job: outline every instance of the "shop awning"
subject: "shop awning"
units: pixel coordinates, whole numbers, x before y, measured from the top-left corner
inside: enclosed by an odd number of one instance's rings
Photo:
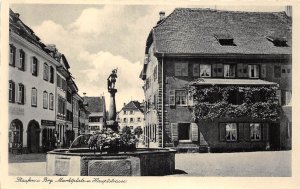
[[[194,81],[190,82],[190,85],[230,85],[247,86],[264,86],[269,85],[267,86],[274,85],[279,85],[276,83],[267,81],[258,79],[224,79],[206,78],[200,78],[196,81]]]

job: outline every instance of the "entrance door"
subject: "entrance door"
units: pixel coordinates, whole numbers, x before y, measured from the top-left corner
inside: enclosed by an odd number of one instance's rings
[[[190,140],[190,123],[178,123],[178,139],[181,140]]]
[[[29,152],[33,153],[37,153],[39,150],[40,131],[38,123],[35,121],[31,121],[29,124],[27,132],[27,143]]]
[[[277,123],[272,123],[271,125],[270,123],[269,131],[270,147],[273,150],[280,150],[280,125]]]

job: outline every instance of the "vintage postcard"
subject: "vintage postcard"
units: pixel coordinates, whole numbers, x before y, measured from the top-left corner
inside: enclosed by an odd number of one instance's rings
[[[75,1],[48,1],[3,1],[1,5],[1,101],[3,105],[1,112],[1,175],[1,188],[84,188],[93,187],[116,188],[182,188],[251,188],[255,187],[284,188],[299,188],[299,161],[296,154],[299,144],[297,138],[299,134],[297,112],[298,51],[299,47],[297,33],[299,13],[299,1],[276,1],[251,3],[231,1],[206,2],[200,1]]]

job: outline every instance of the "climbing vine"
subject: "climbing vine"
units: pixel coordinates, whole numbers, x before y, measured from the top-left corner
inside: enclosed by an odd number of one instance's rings
[[[276,86],[253,86],[249,87],[239,86],[207,86],[192,85],[188,86],[188,92],[192,95],[195,103],[193,109],[193,116],[195,119],[212,120],[218,118],[250,117],[256,119],[266,119],[274,121],[278,119],[280,114],[280,109],[279,100],[276,94],[278,87]]]

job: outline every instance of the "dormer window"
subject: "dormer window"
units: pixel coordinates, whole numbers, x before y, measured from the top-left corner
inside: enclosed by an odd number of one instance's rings
[[[269,36],[265,38],[270,41],[275,45],[273,46],[280,47],[288,47],[287,40],[285,38],[281,37],[275,37]]]
[[[214,34],[214,37],[217,39],[221,46],[236,46],[236,43],[235,45],[233,37],[228,34]]]

